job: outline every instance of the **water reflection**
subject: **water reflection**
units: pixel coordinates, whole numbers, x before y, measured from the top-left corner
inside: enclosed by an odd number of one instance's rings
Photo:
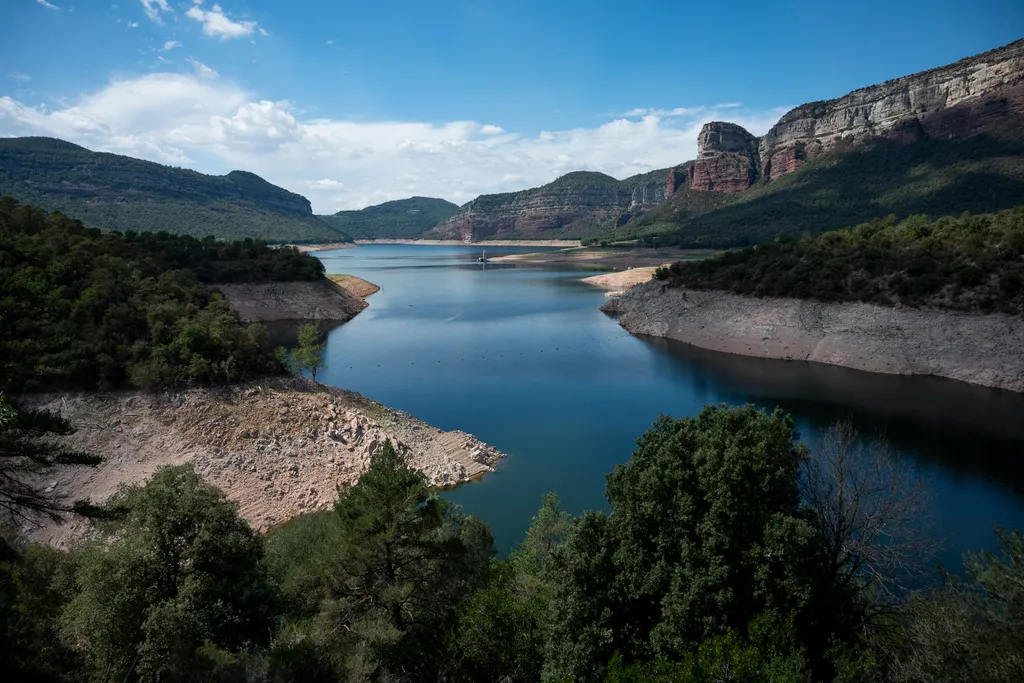
[[[1024,495],[1024,395],[972,385],[942,378],[882,375],[818,363],[762,359],[710,351],[671,340],[645,337],[647,344],[678,361],[670,364],[682,381],[768,406],[780,406],[818,430],[837,420],[850,420],[862,433],[883,435],[896,450],[912,452],[961,476],[976,477],[1017,495]]]

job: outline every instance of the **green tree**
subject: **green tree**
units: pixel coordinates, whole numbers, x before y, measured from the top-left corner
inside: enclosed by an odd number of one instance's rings
[[[297,374],[306,371],[310,372],[315,382],[318,369],[324,366],[324,352],[326,344],[322,334],[316,325],[307,323],[300,326],[298,332],[298,339],[297,346],[288,353],[288,364],[292,371]]]
[[[619,650],[627,662],[662,659],[672,662],[731,629],[745,637],[753,619],[765,613],[787,618],[801,610],[809,599],[812,582],[808,572],[816,547],[815,531],[802,516],[797,481],[807,450],[797,442],[791,418],[779,412],[769,415],[750,406],[738,408],[708,406],[697,417],[678,420],[662,417],[641,437],[631,460],[608,475],[607,491],[611,514],[590,512],[575,520],[564,544],[555,549],[553,612],[548,636],[546,677],[598,681],[613,653]]]
[[[190,466],[169,466],[159,469],[144,486],[127,487],[110,509],[118,518],[105,524],[105,535],[82,550],[75,575],[77,593],[62,615],[62,630],[67,641],[82,652],[89,664],[92,681],[122,681],[191,680],[197,649],[205,643],[230,651],[267,642],[276,597],[264,573],[262,539],[237,514],[236,505],[226,500],[221,490],[203,482]]]
[[[997,527],[998,551],[965,555],[966,579],[948,576],[942,589],[912,598],[904,615],[882,641],[889,678],[894,683],[950,683],[964,681],[983,683],[1007,683],[1024,680],[1024,535],[1019,531],[1007,531]]]
[[[377,679],[386,673],[399,680],[435,680],[455,665],[446,657],[445,634],[453,627],[459,602],[482,586],[495,549],[489,528],[474,517],[465,517],[458,507],[429,492],[424,475],[410,466],[389,441],[371,459],[370,466],[355,485],[344,491],[335,508],[340,518],[341,546],[331,584],[331,598],[325,611],[335,630],[357,635],[348,667],[354,679]]]

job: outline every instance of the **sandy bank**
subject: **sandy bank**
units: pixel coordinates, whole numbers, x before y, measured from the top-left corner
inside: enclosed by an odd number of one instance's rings
[[[613,291],[616,295],[620,295],[629,289],[652,279],[657,266],[631,268],[631,269],[581,278],[582,282]]]
[[[597,267],[618,268],[660,266],[674,261],[704,258],[715,252],[708,250],[658,249],[642,248],[578,247],[554,251],[523,254],[513,254],[495,257],[488,260],[495,262],[532,264],[549,264],[576,265],[582,267]]]
[[[344,289],[353,295],[363,299],[381,290],[379,286],[356,276],[345,274],[327,274],[325,277],[333,283]]]
[[[96,468],[51,468],[39,476],[68,500],[87,498],[97,503],[108,499],[122,483],[142,482],[163,464],[193,463],[198,472],[239,504],[241,515],[261,531],[297,515],[333,504],[338,486],[355,482],[387,438],[406,452],[411,464],[424,472],[432,486],[451,486],[488,473],[503,454],[465,433],[441,431],[402,412],[391,409],[355,393],[328,387],[302,378],[282,377],[231,386],[154,394],[136,391],[37,395],[21,398],[25,406],[52,410],[70,420],[77,432],[60,440],[69,445],[105,456],[105,462]],[[27,532],[35,540],[66,547],[88,529],[82,520],[60,525],[51,523]]]
[[[403,239],[376,239],[374,240],[356,240],[356,245],[381,244],[400,244],[446,246],[462,246],[481,247],[494,246],[517,247],[579,247],[579,240],[489,240],[470,242],[459,240],[425,240]]]
[[[355,247],[357,243],[351,242],[339,242],[337,243],[298,244],[290,245],[287,246],[293,246],[301,252],[306,253],[310,252],[331,250],[351,248]]]
[[[322,320],[347,321],[368,306],[362,297],[325,278],[315,281],[215,284],[210,286],[224,295],[232,307],[246,322],[292,320]]]
[[[668,288],[658,280],[637,286],[601,307],[606,312],[620,315],[620,324],[631,333],[674,339],[706,349],[765,358],[801,360],[838,365],[877,373],[938,376],[986,386],[1024,392],[1024,319],[1001,314],[979,315],[941,311],[893,308],[857,303],[829,303],[792,299],[759,299],[725,293]]]

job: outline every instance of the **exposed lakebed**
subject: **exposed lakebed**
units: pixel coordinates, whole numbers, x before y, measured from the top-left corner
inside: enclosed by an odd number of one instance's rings
[[[605,299],[603,292],[578,280],[597,271],[544,266],[516,267],[477,264],[481,248],[449,246],[373,245],[320,253],[329,273],[354,274],[382,287],[359,317],[329,332],[328,367],[318,378],[327,383],[352,390],[446,430],[464,429],[509,455],[496,472],[446,495],[491,525],[502,553],[520,540],[545,491],[556,490],[570,512],[605,507],[604,474],[631,455],[636,438],[662,413],[678,417],[696,414],[705,403],[779,405],[794,415],[804,439],[812,443],[819,429],[836,419],[848,418],[865,433],[883,433],[927,481],[933,530],[949,547],[939,558],[949,569],[959,569],[959,555],[964,549],[992,546],[994,523],[1024,529],[1024,399],[1022,395],[933,378],[884,376],[813,363],[765,360],[711,352],[668,341],[632,337],[597,309]],[[487,247],[488,257],[538,249]]]

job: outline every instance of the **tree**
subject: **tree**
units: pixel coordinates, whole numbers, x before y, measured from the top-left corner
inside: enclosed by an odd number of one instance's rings
[[[1024,535],[1019,531],[1007,531],[997,527],[998,551],[964,555],[967,579],[947,575],[943,588],[930,594],[915,596],[891,633],[882,635],[881,641],[890,680],[896,683],[939,683],[967,681],[983,683],[1009,683],[1024,680]]]
[[[231,651],[268,641],[275,597],[264,571],[262,540],[237,514],[237,505],[226,500],[221,490],[203,482],[190,466],[166,466],[158,470],[145,485],[126,487],[109,509],[117,517],[104,523],[104,535],[81,551],[75,576],[76,594],[62,614],[62,632],[69,643],[82,652],[90,666],[92,680],[147,681],[190,680],[198,649],[205,643]]]
[[[318,369],[324,366],[324,350],[326,345],[322,334],[315,325],[307,323],[300,326],[298,332],[298,345],[287,354],[288,364],[292,371],[297,374],[308,370],[315,382]]]
[[[574,521],[567,538],[554,552],[554,595],[545,674],[549,678],[600,679],[604,666],[618,650],[628,662],[661,659],[674,663],[709,639],[734,631],[745,635],[754,618],[767,613],[783,621],[806,606],[811,582],[804,570],[815,549],[814,530],[802,516],[797,481],[807,450],[797,443],[792,419],[782,413],[767,414],[750,407],[707,406],[697,417],[674,420],[663,416],[640,438],[632,458],[606,477],[611,514],[589,512]]]
[[[0,521],[10,523],[17,519],[33,522],[35,516],[40,514],[56,519],[69,512],[88,513],[94,509],[85,501],[69,502],[60,494],[47,491],[38,476],[40,470],[57,465],[95,466],[102,461],[100,457],[62,447],[42,437],[71,434],[74,430],[66,420],[46,412],[18,410],[0,391],[0,511],[6,519]]]
[[[822,543],[821,585],[815,601],[819,605],[847,602],[850,592],[872,592],[880,601],[877,606],[894,602],[930,557],[936,545],[930,536],[924,513],[926,502],[925,491],[909,465],[899,460],[882,439],[864,440],[847,421],[828,426],[817,441],[801,478],[801,496]]]
[[[444,636],[454,623],[458,603],[482,585],[495,550],[489,528],[475,518],[463,516],[458,507],[429,492],[424,475],[408,465],[404,457],[387,440],[356,484],[344,491],[334,509],[341,519],[341,546],[331,586],[332,597],[326,611],[333,628],[356,636],[349,665],[354,678],[377,678],[385,673],[399,680],[436,680],[441,672],[453,667],[445,655]]]

